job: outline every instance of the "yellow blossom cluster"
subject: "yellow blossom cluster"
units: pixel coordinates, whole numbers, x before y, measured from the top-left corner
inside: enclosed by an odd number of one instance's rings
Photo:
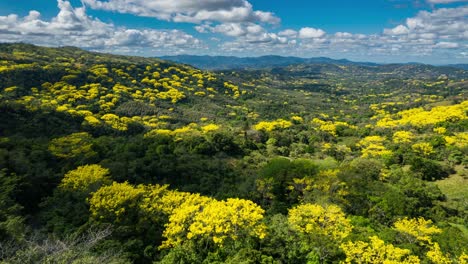
[[[92,149],[92,137],[89,133],[85,132],[78,132],[80,133],[75,133],[65,136],[57,138],[52,139],[50,143],[48,148],[51,153],[56,156],[62,158],[73,158],[77,157],[81,155],[92,155],[95,153]]]
[[[434,152],[433,147],[430,143],[424,142],[421,142],[414,144],[410,147],[414,150],[413,151],[419,154],[424,156],[428,156]]]
[[[240,92],[239,87],[233,84],[228,82],[224,82],[224,87],[230,90],[234,93],[233,97],[236,98],[240,97]]]
[[[193,219],[193,223],[188,227],[187,239],[204,238],[212,239],[215,244],[222,244],[227,239],[236,240],[245,236],[251,236],[260,238],[264,238],[266,234],[265,229],[267,227],[260,222],[263,218],[264,210],[250,200],[237,199],[228,199],[225,201],[212,201],[205,206],[202,211],[196,214]],[[168,227],[172,226],[169,223]]]
[[[0,93],[1,98],[13,98],[16,102],[24,105],[29,109],[35,111],[41,109],[66,113],[74,116],[83,118],[83,124],[95,127],[106,125],[120,131],[128,131],[128,125],[134,122],[153,129],[162,127],[163,123],[154,115],[137,114],[142,105],[154,113],[150,108],[156,106],[159,101],[166,100],[175,104],[192,94],[199,96],[207,96],[211,98],[222,89],[235,99],[246,91],[240,91],[239,87],[229,82],[222,83],[220,87],[212,73],[202,71],[186,66],[168,66],[157,63],[146,65],[145,67],[118,63],[111,66],[107,64],[96,64],[89,67],[75,63],[63,57],[60,62],[67,74],[55,83],[43,82],[40,87],[31,87],[30,93],[16,98],[18,88],[14,86],[3,89]],[[10,65],[7,61],[5,65],[0,64],[1,71],[6,71],[30,68],[41,67],[35,64],[22,64]],[[117,110],[128,101],[134,101],[142,104],[127,107],[122,111],[128,111],[132,114],[120,114]],[[207,126],[204,130],[215,131],[215,126]],[[47,65],[42,67],[46,71],[55,66]],[[85,74],[86,78],[79,75]]]
[[[182,137],[189,134],[192,135],[198,135],[201,133],[207,134],[212,132],[217,131],[221,128],[220,125],[212,124],[208,124],[203,126],[199,126],[195,123],[191,123],[187,125],[173,130],[167,129],[154,129],[148,132],[143,136],[147,137],[151,137],[160,135],[175,136]]]
[[[220,126],[215,124],[208,124],[206,125],[201,127],[202,132],[207,133],[219,130],[220,128]]]
[[[74,170],[70,171],[66,173],[59,186],[59,188],[67,190],[82,191],[94,191],[98,189],[102,186],[111,184],[112,182],[109,176],[109,170],[100,166],[101,165],[89,165],[81,166]]]
[[[425,110],[422,108],[416,108],[403,111],[399,112],[394,115],[390,115],[386,114],[377,121],[376,125],[377,127],[388,128],[400,126],[409,125],[416,127],[424,127],[430,125],[434,125],[445,121],[452,122],[468,119],[467,113],[468,109],[468,101],[465,101],[459,104],[448,106],[439,106],[435,107],[430,110]]]
[[[393,134],[393,142],[398,144],[401,143],[409,143],[414,139],[414,135],[412,132],[408,131],[398,131]]]
[[[405,235],[409,235],[410,237],[406,237],[411,241],[412,241],[411,237],[415,239],[419,241],[427,242],[431,242],[431,237],[433,234],[437,234],[442,232],[442,230],[432,225],[432,220],[426,220],[420,216],[420,218],[412,219],[404,218],[399,220],[394,223],[394,229]]]
[[[384,138],[380,136],[367,136],[358,143],[357,146],[362,147],[362,157],[366,158],[367,157],[376,157],[387,156],[392,154],[392,151],[387,149],[384,145],[385,138]]]
[[[292,116],[291,119],[294,123],[299,123],[297,124],[302,123],[304,122],[304,121],[302,117],[298,116],[294,115],[296,116]]]
[[[432,130],[435,132],[435,133],[443,135],[444,134],[447,132],[447,129],[443,127],[437,127]]]
[[[324,121],[318,118],[314,118],[312,121],[312,124],[316,125],[320,131],[323,131],[328,133],[334,136],[337,136],[337,127],[341,126],[353,129],[357,129],[357,127],[353,125],[351,125],[345,122],[339,121]]]
[[[445,136],[444,138],[446,142],[446,145],[459,147],[460,148],[464,148],[468,146],[468,132],[461,132],[457,133],[454,133],[453,136]]]
[[[370,242],[365,242],[361,241],[353,242],[350,241],[340,246],[345,253],[346,257],[345,263],[387,264],[416,264],[420,263],[420,259],[416,256],[410,255],[411,251],[407,249],[403,249],[396,247],[391,244],[387,244],[376,236],[369,237]]]
[[[292,126],[292,122],[282,119],[276,119],[278,120],[267,122],[269,121],[262,121],[255,125],[254,128],[256,130],[261,130],[269,132],[275,130],[279,129],[283,129],[288,128]]]
[[[352,230],[352,226],[341,209],[341,208],[335,205],[331,205],[324,207],[314,204],[302,204],[289,210],[288,217],[288,221],[294,229],[302,233],[312,235],[323,235],[337,240],[341,240],[348,236]]]

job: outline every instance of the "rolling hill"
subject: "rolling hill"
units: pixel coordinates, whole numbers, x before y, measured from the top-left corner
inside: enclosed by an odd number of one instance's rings
[[[468,249],[466,185],[468,172],[468,72],[462,69],[418,64],[364,64],[319,58],[306,62],[291,58],[265,57],[248,61],[220,57],[213,59],[213,65],[243,65],[241,69],[207,71],[185,64],[154,58],[123,56],[91,52],[72,47],[50,48],[18,43],[0,44],[0,263],[320,263],[343,262],[355,252],[376,255],[384,250],[393,263],[430,263],[434,258],[449,263],[463,263]],[[257,64],[265,68],[249,68]]]

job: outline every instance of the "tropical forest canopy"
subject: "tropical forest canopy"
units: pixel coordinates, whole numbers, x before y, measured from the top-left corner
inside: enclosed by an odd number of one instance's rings
[[[255,69],[207,71],[158,59],[93,53],[71,47],[47,48],[24,44],[0,44],[0,263],[437,263],[468,263],[468,70],[417,64],[367,65],[333,62],[304,63]]]

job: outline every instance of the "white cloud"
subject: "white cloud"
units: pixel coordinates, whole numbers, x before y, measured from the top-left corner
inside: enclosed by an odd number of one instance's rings
[[[444,56],[448,61],[448,56],[459,57],[461,51],[467,47],[461,43],[468,41],[467,26],[467,6],[454,8],[436,9],[430,12],[422,11],[415,16],[407,19],[405,23],[389,29],[384,29],[381,34],[356,34],[348,32],[337,32],[333,34],[327,34],[324,30],[310,27],[305,27],[299,30],[287,29],[275,33],[269,32],[268,28],[258,27],[258,31],[248,30],[248,23],[223,24],[215,26],[209,25],[203,25],[203,31],[223,34],[234,37],[234,41],[220,43],[218,48],[229,53],[243,54],[251,52],[255,54],[266,54],[270,52],[276,54],[305,56],[307,54],[313,54],[317,56],[341,56],[345,57],[360,56],[366,58],[399,58],[417,60],[423,60],[431,56]]]
[[[289,39],[283,35],[278,34],[269,32],[264,28],[257,24],[248,22],[246,23],[227,23],[219,24],[214,26],[207,24],[194,27],[198,32],[203,33],[219,33],[228,36],[236,38],[236,39],[233,43],[238,46],[242,46],[241,43],[263,43],[278,44],[282,45],[288,43]]]
[[[219,46],[220,50],[229,53],[254,53],[258,56],[259,55],[280,54],[289,55],[296,50],[297,40],[289,40],[285,37],[281,37],[274,33],[264,33],[256,37],[248,37],[236,39],[237,40],[221,43]]]
[[[402,35],[407,34],[409,33],[409,29],[406,26],[402,25],[398,25],[397,27],[390,29],[386,29],[384,30],[384,34],[391,35]]]
[[[147,48],[155,50],[163,50],[167,52],[176,52],[181,49],[190,48],[199,48],[202,46],[201,41],[190,35],[178,30],[131,29],[121,27],[117,27],[112,24],[105,23],[97,19],[87,16],[85,7],[73,8],[68,1],[58,0],[59,13],[49,21],[42,20],[39,12],[33,10],[26,16],[21,18],[14,14],[6,16],[0,16],[0,38],[5,42],[27,42],[41,45],[54,46],[70,45],[99,50],[125,50],[125,47],[130,47],[135,53],[137,48]]]
[[[299,38],[305,39],[310,38],[318,38],[322,37],[327,33],[321,29],[317,29],[309,27],[305,27],[299,30]]]
[[[228,36],[238,37],[247,34],[247,32],[245,28],[240,24],[236,23],[230,23],[226,24],[221,24],[214,27],[207,27],[208,30],[214,33],[221,33]]]
[[[88,6],[75,8],[66,0],[57,0],[59,11],[55,17],[45,20],[39,12],[33,10],[23,17],[13,14],[0,17],[0,38],[2,42],[16,42],[20,41],[51,46],[71,45],[101,51],[152,55],[156,52],[162,54],[210,52],[212,54],[274,54],[308,56],[339,56],[351,58],[358,56],[369,58],[390,56],[394,58],[424,58],[437,54],[443,58],[466,58],[468,38],[468,6],[435,9],[431,11],[422,11],[407,19],[400,25],[382,30],[381,34],[359,34],[347,32],[326,33],[323,29],[308,27],[297,29],[279,29],[269,23],[279,22],[279,18],[268,12],[255,11],[247,0],[203,0],[199,1],[179,0],[155,0],[151,1],[135,0],[84,0]],[[94,8],[134,14],[151,16],[170,21],[184,21],[198,23],[194,28],[200,33],[207,34],[206,39],[213,39],[206,42],[210,47],[209,51],[202,41],[180,30],[135,29],[117,26],[89,16],[86,11],[89,6]]]
[[[256,24],[252,23],[225,23],[219,24],[214,26],[207,24],[196,26],[195,28],[198,32],[203,33],[218,33],[229,36],[234,37],[239,37],[244,36],[251,33],[257,33],[264,32],[264,29],[260,26]]]
[[[255,11],[250,3],[246,0],[150,0],[109,0],[105,1],[99,0],[81,0],[93,9],[99,9],[148,17],[152,17],[163,20],[178,22],[200,23],[204,21],[213,21],[225,23],[228,22],[262,22],[274,24],[280,23],[280,19],[270,12],[259,11]]]
[[[451,8],[445,8],[437,9],[432,12],[424,11],[419,12],[415,17],[406,19],[406,25],[400,25],[390,31],[400,28],[400,35],[407,34],[413,38],[421,37],[426,38],[431,33],[433,38],[468,40],[468,6],[461,6],[463,7]]]
[[[288,37],[297,37],[298,32],[294,30],[290,29],[285,29],[287,30],[284,30],[278,33],[278,35]]]
[[[281,20],[280,18],[275,16],[274,13],[270,12],[258,11],[254,11],[254,17],[260,21],[261,22],[263,22],[273,24],[278,24],[282,21]]]
[[[352,38],[353,36],[353,34],[346,32],[339,32],[335,33],[335,36],[338,38]]]
[[[435,45],[435,46],[439,48],[447,49],[451,49],[458,48],[460,45],[458,43],[450,42],[440,42]]]
[[[249,35],[256,35],[267,32],[262,26],[254,23],[223,23],[216,25],[205,24],[194,27],[198,32],[203,33],[217,33],[233,37],[241,37]]]

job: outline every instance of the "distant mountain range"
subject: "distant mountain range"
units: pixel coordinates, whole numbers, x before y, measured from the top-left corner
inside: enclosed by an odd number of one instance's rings
[[[207,56],[185,55],[179,55],[177,56],[167,56],[159,57],[162,59],[191,65],[201,69],[214,70],[241,69],[258,69],[274,67],[283,67],[298,64],[327,64],[350,65],[374,66],[379,64],[367,62],[355,62],[345,59],[341,59],[337,60],[325,57],[307,58],[291,57],[275,56],[273,55],[257,57],[245,57],[223,56]]]
[[[468,64],[451,64],[446,66],[452,67],[459,68],[459,69],[468,70]]]
[[[386,65],[382,64],[369,62],[356,62],[345,59],[333,59],[325,57],[306,58],[277,56],[273,55],[257,57],[245,57],[223,56],[211,56],[203,55],[205,56],[191,55],[178,55],[176,56],[162,56],[161,59],[179,63],[188,64],[201,69],[210,70],[248,69],[260,69],[278,67],[284,67],[297,64],[330,64],[343,65],[366,66],[373,66]],[[468,64],[453,64],[449,65],[442,65],[465,70],[468,70]],[[420,63],[402,63],[396,65],[424,65]]]

